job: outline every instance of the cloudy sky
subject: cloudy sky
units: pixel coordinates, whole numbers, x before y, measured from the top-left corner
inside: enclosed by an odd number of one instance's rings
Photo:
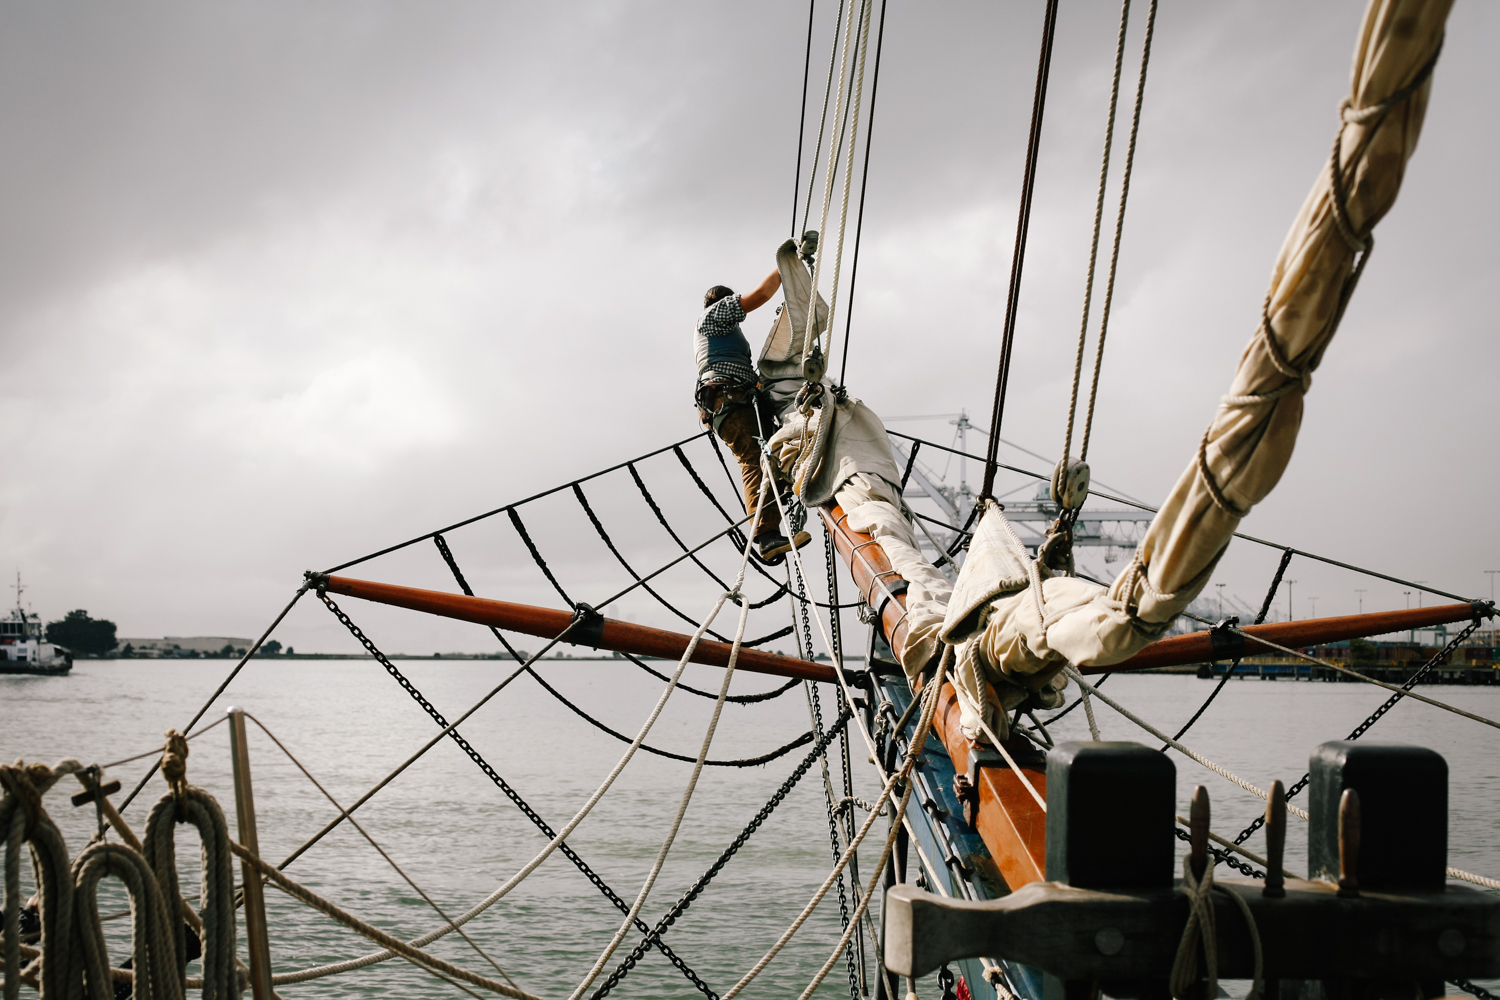
[[[49,620],[75,607],[116,621],[125,636],[256,634],[290,596],[305,568],[323,568],[693,434],[691,328],[705,286],[758,282],[790,228],[807,4],[253,2],[205,5],[19,3],[0,10],[0,332],[7,459],[0,487],[0,571],[25,575],[28,601]],[[1500,535],[1492,518],[1495,304],[1500,198],[1492,179],[1500,129],[1490,50],[1500,10],[1471,0],[1455,6],[1420,148],[1342,329],[1317,375],[1289,473],[1244,530],[1461,593],[1488,596]],[[1161,3],[1092,454],[1096,476],[1146,501],[1160,500],[1190,457],[1255,323],[1273,256],[1329,148],[1363,3],[1189,3]],[[850,389],[887,415],[971,412],[988,421],[1042,4],[889,2],[849,371]],[[1048,456],[1060,450],[1116,31],[1117,5],[1071,0],[1062,6],[1004,435]],[[573,507],[556,504],[526,516],[576,598],[601,600],[621,576]],[[504,524],[456,532],[452,541],[481,594],[558,604]],[[1294,563],[1296,616],[1353,612],[1404,605],[1401,587]],[[388,649],[488,649],[484,631],[360,608]],[[603,516],[643,568],[673,552],[636,496],[606,482],[594,494]],[[696,541],[715,527],[671,458],[641,468]],[[452,588],[430,545],[360,568],[373,579]],[[1228,592],[1258,604],[1276,555],[1237,545],[1220,574]],[[277,636],[306,650],[350,648],[326,610],[305,601]],[[814,49],[815,105],[836,3],[820,0]],[[696,614],[714,595],[686,577],[663,587]],[[665,613],[632,595],[619,614],[666,625]],[[948,442],[953,428],[932,419],[894,425]],[[1140,2],[1131,21],[1130,77],[1146,15]]]

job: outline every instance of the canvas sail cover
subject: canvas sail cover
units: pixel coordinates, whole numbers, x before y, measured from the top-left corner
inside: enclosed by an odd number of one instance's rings
[[[1107,590],[1084,581],[1035,572],[1024,590],[1013,591],[1014,568],[1007,559],[969,557],[957,585],[955,601],[988,591],[996,595],[978,635],[957,626],[977,620],[973,607],[954,606],[945,627],[964,654],[979,658],[996,688],[1043,689],[1065,664],[1107,665],[1124,661],[1160,634],[1203,588],[1242,518],[1275,487],[1291,457],[1312,372],[1322,360],[1373,243],[1371,231],[1393,204],[1420,133],[1450,0],[1372,0],[1366,12],[1353,60],[1351,91],[1340,110],[1341,128],[1334,149],[1297,216],[1275,262],[1261,323],[1242,354],[1233,380],[1193,457],[1155,518],[1133,560]],[[1003,532],[989,524],[1004,513],[992,508],[979,525],[976,541],[1000,538]],[[984,690],[970,682],[970,696],[983,704]]]

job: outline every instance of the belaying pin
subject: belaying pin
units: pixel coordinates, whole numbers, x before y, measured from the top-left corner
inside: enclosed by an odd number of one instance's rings
[[[1190,833],[1190,862],[1195,878],[1202,880],[1208,866],[1208,837],[1210,825],[1210,805],[1208,792],[1204,786],[1200,785],[1195,788],[1191,802],[1189,821]]]
[[[1267,874],[1262,896],[1272,898],[1281,898],[1285,897],[1283,866],[1286,826],[1285,790],[1281,780],[1274,780],[1269,792],[1265,816],[1267,855]]]

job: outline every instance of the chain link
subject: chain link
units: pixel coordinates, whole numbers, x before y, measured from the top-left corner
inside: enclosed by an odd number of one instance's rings
[[[1500,1000],[1496,995],[1470,981],[1464,980],[1448,980],[1451,984],[1468,993],[1483,1000]]]
[[[847,710],[822,737],[812,750],[711,866],[619,965],[605,982],[591,995],[591,1000],[602,1000],[636,965],[646,952],[677,920],[738,851],[759,828],[825,751],[827,746],[838,733],[844,731],[853,713]]]
[[[1480,626],[1480,620],[1476,618],[1401,685],[1402,692],[1394,693],[1379,707],[1353,730],[1345,740],[1357,740],[1405,696],[1404,692],[1411,690],[1427,673],[1450,655],[1470,635]],[[1235,839],[1235,844],[1242,844],[1265,823],[1263,814],[1249,824]],[[1288,801],[1302,791],[1310,783],[1310,773],[1306,773],[1285,793]]]
[[[337,605],[325,592],[319,592],[319,598],[370,654],[430,716],[441,727],[446,728],[448,724],[445,718]],[[540,816],[459,733],[456,728],[447,734],[480,769],[522,812],[545,837],[554,838],[557,834]],[[558,848],[597,889],[620,911],[629,914],[631,907],[585,862],[565,842]],[[718,1000],[717,994],[678,956],[664,943],[657,940],[654,945],[698,990],[711,1000]],[[634,925],[643,933],[650,933],[647,925],[637,917]]]

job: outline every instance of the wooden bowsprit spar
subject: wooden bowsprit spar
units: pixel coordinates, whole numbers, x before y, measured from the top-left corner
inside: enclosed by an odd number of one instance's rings
[[[1272,651],[1270,647],[1258,644],[1252,639],[1262,638],[1281,646],[1297,649],[1350,639],[1468,621],[1493,615],[1495,610],[1483,601],[1470,603],[1279,623],[1243,626],[1234,632],[1218,628],[1157,640],[1123,663],[1107,666],[1086,666],[1079,669],[1082,674],[1096,674],[1235,659]]]
[[[328,575],[318,581],[328,592],[549,639],[557,637],[574,621],[574,612]],[[680,659],[691,641],[688,635],[593,615],[569,634],[567,643],[671,660]],[[736,670],[832,683],[837,680],[833,668],[828,665],[742,647],[736,662]],[[689,661],[712,666],[728,666],[731,644],[705,639],[700,639]]]
[[[994,751],[978,750],[959,730],[960,705],[950,683],[942,691],[933,727],[960,775],[970,769],[977,801],[974,825],[1012,889],[1044,877],[1046,815],[1012,769],[1001,766],[970,767],[971,760],[991,764]],[[574,612],[330,575],[320,581],[328,592],[549,639],[556,637],[574,621]],[[1455,604],[1434,607],[1245,627],[1244,633],[1293,648],[1470,620],[1487,609],[1479,605]],[[880,612],[882,631],[899,660],[907,637],[904,584],[873,537],[849,528],[840,507],[820,511],[865,601]],[[1218,629],[1158,640],[1124,662],[1111,666],[1082,668],[1082,673],[1093,674],[1231,659],[1254,653],[1255,641]],[[566,641],[572,644],[670,660],[680,659],[691,641],[688,635],[594,615],[572,631]],[[737,670],[831,683],[837,680],[832,666],[754,649],[740,649]],[[731,649],[728,644],[703,638],[692,653],[691,662],[720,667],[727,665]],[[1044,766],[1021,764],[1036,792],[1045,798],[1046,782]]]

